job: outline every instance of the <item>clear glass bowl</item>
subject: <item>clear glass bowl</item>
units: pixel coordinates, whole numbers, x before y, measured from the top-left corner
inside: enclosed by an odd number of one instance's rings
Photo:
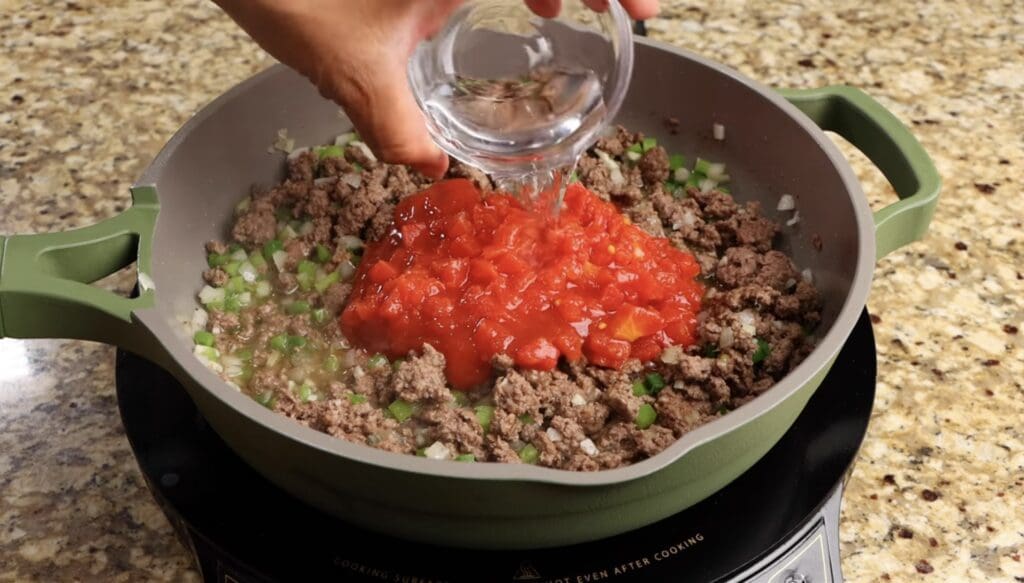
[[[438,33],[418,47],[409,63],[408,76],[415,96],[426,117],[431,136],[448,154],[498,177],[517,179],[572,165],[582,151],[589,147],[618,111],[628,87],[633,65],[631,20],[617,1],[563,0],[558,15],[549,19],[533,13],[524,0],[467,0]]]

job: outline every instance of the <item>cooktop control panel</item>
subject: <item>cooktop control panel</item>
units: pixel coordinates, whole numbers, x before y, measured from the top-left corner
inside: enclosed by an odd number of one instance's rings
[[[838,485],[826,504],[821,509],[817,518],[809,522],[803,533],[794,536],[792,544],[779,549],[749,570],[747,575],[734,579],[748,583],[843,583],[839,562],[839,535],[838,528],[842,490],[842,485]]]

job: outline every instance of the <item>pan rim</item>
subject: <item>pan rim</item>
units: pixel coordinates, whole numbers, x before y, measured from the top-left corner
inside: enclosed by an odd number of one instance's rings
[[[443,463],[410,455],[394,453],[347,441],[309,428],[285,416],[267,409],[233,388],[194,358],[178,358],[168,343],[164,347],[171,359],[203,390],[249,420],[285,438],[328,454],[387,470],[412,473],[435,478],[492,482],[525,482],[577,487],[596,487],[621,485],[656,473],[675,463],[703,445],[737,429],[766,414],[807,384],[821,370],[831,366],[831,362],[846,341],[865,305],[873,278],[876,245],[872,212],[851,166],[832,140],[805,115],[778,93],[730,68],[684,49],[646,38],[636,38],[636,43],[692,61],[728,77],[768,100],[800,127],[824,152],[836,170],[851,200],[857,228],[857,260],[852,283],[834,322],[808,357],[782,379],[754,400],[731,412],[688,432],[663,451],[645,460],[619,468],[589,472],[578,472],[521,464],[488,463],[474,464]],[[201,109],[177,131],[142,174],[135,186],[154,186],[158,184],[167,162],[193,130],[220,109],[229,105],[235,97],[286,69],[283,65],[275,64],[236,85]],[[158,296],[156,306],[136,312],[138,319],[162,343],[176,341],[179,335],[169,326],[169,307]]]

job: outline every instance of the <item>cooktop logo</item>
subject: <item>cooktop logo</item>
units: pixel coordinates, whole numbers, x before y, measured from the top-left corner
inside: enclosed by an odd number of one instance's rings
[[[529,562],[525,562],[521,564],[513,577],[513,581],[534,581],[539,580],[542,578],[538,571]]]

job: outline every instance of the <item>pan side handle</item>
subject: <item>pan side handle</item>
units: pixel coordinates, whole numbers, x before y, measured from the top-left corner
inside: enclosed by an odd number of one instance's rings
[[[146,356],[151,341],[132,314],[137,310],[154,306],[155,293],[150,278],[153,237],[159,206],[155,187],[146,186],[132,188],[132,207],[119,215],[92,226],[65,232],[30,235],[16,235],[0,240],[0,337],[21,338],[65,338],[91,340],[114,344]],[[139,295],[127,298],[88,284],[131,264],[136,263],[139,280]]]
[[[874,216],[876,226],[877,258],[881,258],[895,250],[922,237],[928,228],[937,203],[941,186],[941,179],[933,162],[921,145],[905,125],[877,101],[859,89],[847,86],[832,86],[809,90],[784,90],[779,92],[824,130],[835,132],[849,141],[869,158],[879,169],[894,188],[900,200],[876,212]]]

